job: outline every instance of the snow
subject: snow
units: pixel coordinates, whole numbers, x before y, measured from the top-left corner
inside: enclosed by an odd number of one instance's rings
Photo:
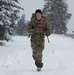
[[[7,42],[3,41],[3,46],[0,46],[0,75],[74,75],[74,39],[66,37],[63,35],[57,35],[53,34],[48,38],[50,39],[50,43],[49,44],[46,37],[45,40],[45,48],[43,52],[43,57],[44,67],[43,67],[41,72],[37,72],[36,70],[36,66],[34,65],[34,61],[32,57],[32,50],[30,46],[31,45],[30,42],[30,38],[22,36],[16,36],[12,37],[13,41]]]
[[[4,22],[0,21],[0,25],[3,25],[3,23]]]

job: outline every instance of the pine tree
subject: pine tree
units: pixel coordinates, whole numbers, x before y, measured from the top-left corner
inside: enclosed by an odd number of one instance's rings
[[[19,11],[20,13],[19,9],[23,9],[22,10],[24,9],[20,7],[19,4],[18,0],[0,0],[0,40],[8,40],[9,37],[8,36],[12,34],[16,24],[15,23],[19,16],[18,15]]]
[[[16,31],[18,35],[25,35],[27,31],[26,30],[26,25],[25,14],[22,14],[21,18],[20,19],[17,24],[17,31]]]
[[[68,29],[67,28],[67,24],[69,20],[71,17],[71,13],[68,13],[68,6],[65,0],[44,0],[45,2],[44,9],[43,7],[43,12],[47,17],[51,25],[52,34],[53,33],[60,33],[60,34],[64,33],[65,34],[66,33]]]

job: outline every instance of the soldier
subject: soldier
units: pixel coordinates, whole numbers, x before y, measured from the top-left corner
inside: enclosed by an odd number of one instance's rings
[[[30,33],[31,37],[30,42],[31,40],[31,46],[33,51],[33,55],[32,55],[35,61],[35,65],[37,66],[37,71],[40,71],[43,66],[42,59],[42,52],[44,48],[44,40],[45,36],[49,36],[50,34],[50,26],[48,22],[46,17],[44,16],[43,15],[41,10],[39,9],[38,8],[35,12],[35,14],[33,14],[31,20],[28,25],[27,27],[27,31]]]

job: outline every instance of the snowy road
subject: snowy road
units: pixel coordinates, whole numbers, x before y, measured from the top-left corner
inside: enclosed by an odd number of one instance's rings
[[[0,75],[74,75],[74,39],[59,35],[54,35],[54,34],[49,37],[51,43],[48,43],[47,38],[45,40],[45,48],[43,52],[43,58],[44,66],[41,72],[37,72],[36,69],[35,64],[34,66],[34,62],[32,58],[32,51],[30,45],[30,39],[26,37],[20,36],[13,37],[13,41],[7,42],[3,42],[5,43],[4,46],[0,46]]]

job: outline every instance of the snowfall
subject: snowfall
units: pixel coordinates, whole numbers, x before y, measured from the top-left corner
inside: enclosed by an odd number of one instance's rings
[[[43,51],[43,60],[44,66],[40,72],[37,72],[37,69],[34,63],[34,61],[32,57],[32,51],[30,42],[30,38],[29,37],[19,36],[13,36],[11,41],[7,42],[5,41],[1,42],[4,44],[1,46],[0,47],[0,75],[74,75],[74,39],[72,38],[67,37],[63,35],[58,35],[52,34],[49,36],[50,42],[50,44],[47,39],[46,37],[45,40],[45,49]]]

